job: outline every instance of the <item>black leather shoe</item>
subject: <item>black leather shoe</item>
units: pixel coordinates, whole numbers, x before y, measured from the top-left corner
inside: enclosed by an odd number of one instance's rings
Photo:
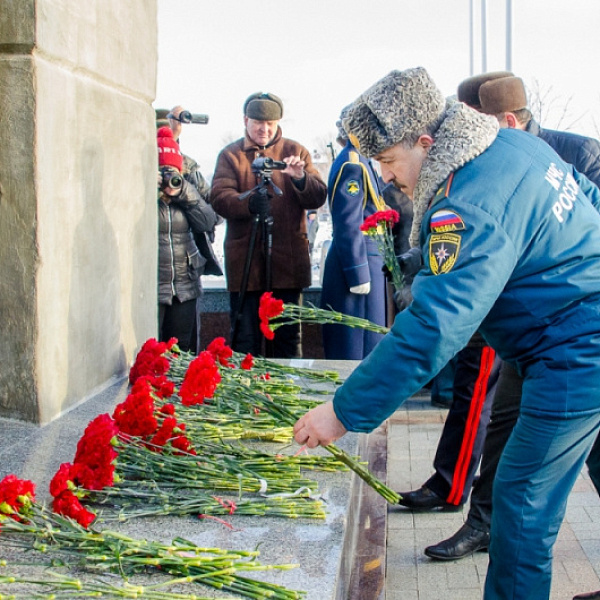
[[[400,492],[401,499],[397,502],[401,505],[416,511],[427,511],[439,509],[447,511],[459,511],[462,507],[461,505],[457,506],[446,502],[426,486],[423,486],[417,490],[406,492]]]
[[[573,600],[600,600],[600,591],[594,591],[596,592],[592,592],[579,594],[573,597]]]
[[[474,552],[487,550],[490,542],[490,534],[475,529],[466,522],[453,536],[435,545],[427,547],[424,552],[428,557],[439,560],[457,560],[473,554]]]

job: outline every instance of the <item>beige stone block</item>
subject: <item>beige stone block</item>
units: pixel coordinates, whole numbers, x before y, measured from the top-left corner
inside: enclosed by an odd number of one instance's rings
[[[156,4],[155,0],[78,2],[66,0],[0,1],[0,259],[4,268],[0,293],[0,317],[4,343],[0,352],[0,416],[46,423],[123,376],[141,344],[156,333],[157,302],[156,285],[157,261],[156,146],[153,102],[156,82]]]

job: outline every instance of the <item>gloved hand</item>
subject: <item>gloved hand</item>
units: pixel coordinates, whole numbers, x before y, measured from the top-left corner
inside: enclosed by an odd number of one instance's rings
[[[248,207],[251,214],[258,215],[263,217],[269,214],[270,204],[268,195],[258,194],[260,193],[256,193],[251,195],[248,203]]]
[[[403,276],[410,281],[411,281],[420,269],[422,265],[422,254],[420,248],[414,247],[407,252],[397,257]]]
[[[393,297],[395,303],[399,311],[401,312],[411,304],[412,300],[411,285],[404,285],[401,289],[394,292]]]
[[[384,275],[385,278],[391,283],[393,283],[393,278],[391,273],[387,266],[387,265],[384,264],[382,267],[382,271]]]
[[[370,282],[365,283],[350,287],[349,290],[351,293],[359,295],[365,295],[370,293],[371,286]]]

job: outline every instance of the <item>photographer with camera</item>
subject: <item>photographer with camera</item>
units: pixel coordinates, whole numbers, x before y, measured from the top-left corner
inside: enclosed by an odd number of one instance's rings
[[[177,105],[169,111],[165,109],[156,109],[157,121],[157,125],[168,125],[171,129],[173,133],[173,137],[178,143],[182,130],[184,124],[208,124],[208,115],[200,114],[193,114],[186,110],[181,106]],[[200,167],[194,159],[182,152],[183,161],[182,174],[186,180],[196,187],[202,198],[208,202],[210,193],[210,187],[200,171]]]
[[[159,341],[166,341],[175,336],[182,350],[188,351],[192,342],[193,327],[196,313],[196,300],[201,294],[200,276],[207,261],[199,251],[193,236],[212,230],[217,222],[217,216],[211,206],[201,197],[196,188],[182,176],[183,158],[170,127],[160,127],[157,132],[159,168],[158,175],[159,242],[158,294],[159,308]]]
[[[216,212],[228,220],[224,247],[227,284],[230,293],[231,341],[234,350],[262,356],[262,335],[259,328],[258,307],[261,294],[268,290],[287,303],[301,304],[302,290],[311,284],[311,269],[307,237],[306,210],[320,208],[326,201],[326,187],[312,161],[308,150],[297,142],[283,137],[279,122],[283,115],[283,102],[273,94],[260,92],[251,95],[244,103],[245,136],[224,148],[219,155],[212,183],[211,202]],[[272,355],[278,357],[298,357],[302,356],[299,324],[278,328],[273,344]]]
[[[156,121],[157,129],[162,126],[169,126],[173,133],[173,137],[178,143],[184,124],[207,124],[209,119],[208,115],[191,113],[178,104],[170,110],[166,109],[156,109]],[[194,235],[196,244],[202,256],[206,261],[201,275],[211,275],[222,276],[223,272],[212,246],[215,240],[215,227],[209,231]],[[198,163],[189,155],[182,153],[183,161],[182,174],[184,178],[196,188],[202,198],[207,202],[209,201],[210,187],[200,170]],[[198,297],[196,304],[196,315],[193,326],[190,351],[196,353],[200,350],[201,297]],[[218,216],[217,225],[223,222],[222,218]]]

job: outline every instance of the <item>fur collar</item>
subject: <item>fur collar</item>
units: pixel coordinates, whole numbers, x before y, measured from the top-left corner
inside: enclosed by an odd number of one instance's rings
[[[418,246],[421,223],[429,204],[441,184],[448,178],[450,174],[478,156],[486,150],[496,138],[499,126],[496,118],[480,113],[464,104],[455,100],[448,100],[443,121],[434,136],[435,141],[423,163],[414,193],[413,206],[414,212],[410,238],[411,247]]]

